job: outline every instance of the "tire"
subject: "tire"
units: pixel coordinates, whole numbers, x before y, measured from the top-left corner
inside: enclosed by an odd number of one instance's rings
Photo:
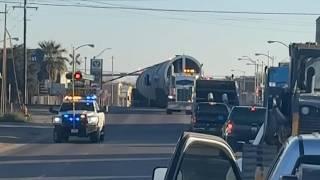
[[[168,109],[167,108],[166,113],[169,115],[173,114],[172,113],[172,111]]]
[[[192,115],[192,111],[188,110],[184,113],[187,115]]]
[[[99,130],[90,134],[90,141],[94,143],[98,143],[100,141],[101,135],[100,131]]]
[[[59,128],[60,127],[55,127],[53,131],[53,141],[56,143],[61,143],[64,139],[63,129]]]
[[[104,140],[105,131],[105,127],[104,126],[100,134],[100,141],[103,142]]]

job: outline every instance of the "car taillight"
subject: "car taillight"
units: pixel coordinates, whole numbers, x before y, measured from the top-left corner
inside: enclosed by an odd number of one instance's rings
[[[231,121],[230,120],[227,124],[226,129],[226,133],[231,134],[232,133],[233,125]]]

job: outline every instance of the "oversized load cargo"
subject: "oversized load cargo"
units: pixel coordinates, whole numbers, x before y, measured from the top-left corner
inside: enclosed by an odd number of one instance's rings
[[[177,55],[175,57],[153,66],[145,70],[138,78],[136,84],[137,91],[148,101],[147,106],[154,107],[160,107],[165,108],[168,104],[168,97],[171,91],[175,91],[176,79],[177,76],[199,76],[201,73],[201,65],[198,60],[190,56],[186,55]]]

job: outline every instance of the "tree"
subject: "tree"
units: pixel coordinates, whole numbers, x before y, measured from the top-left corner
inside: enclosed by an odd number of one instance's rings
[[[57,43],[54,41],[41,41],[43,42],[39,42],[39,46],[42,50],[44,54],[44,58],[43,62],[47,72],[49,76],[49,81],[52,82],[56,82],[58,78],[58,75],[67,71],[66,61],[68,61],[68,59],[62,55],[67,52],[66,51],[64,48],[62,48],[61,44]]]

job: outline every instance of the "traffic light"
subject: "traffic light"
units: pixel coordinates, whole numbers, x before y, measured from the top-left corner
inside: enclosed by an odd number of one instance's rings
[[[74,79],[78,81],[82,80],[82,73],[80,71],[76,71],[78,72],[75,72],[74,77]]]
[[[70,72],[66,74],[66,79],[71,80],[72,78],[72,72]]]

